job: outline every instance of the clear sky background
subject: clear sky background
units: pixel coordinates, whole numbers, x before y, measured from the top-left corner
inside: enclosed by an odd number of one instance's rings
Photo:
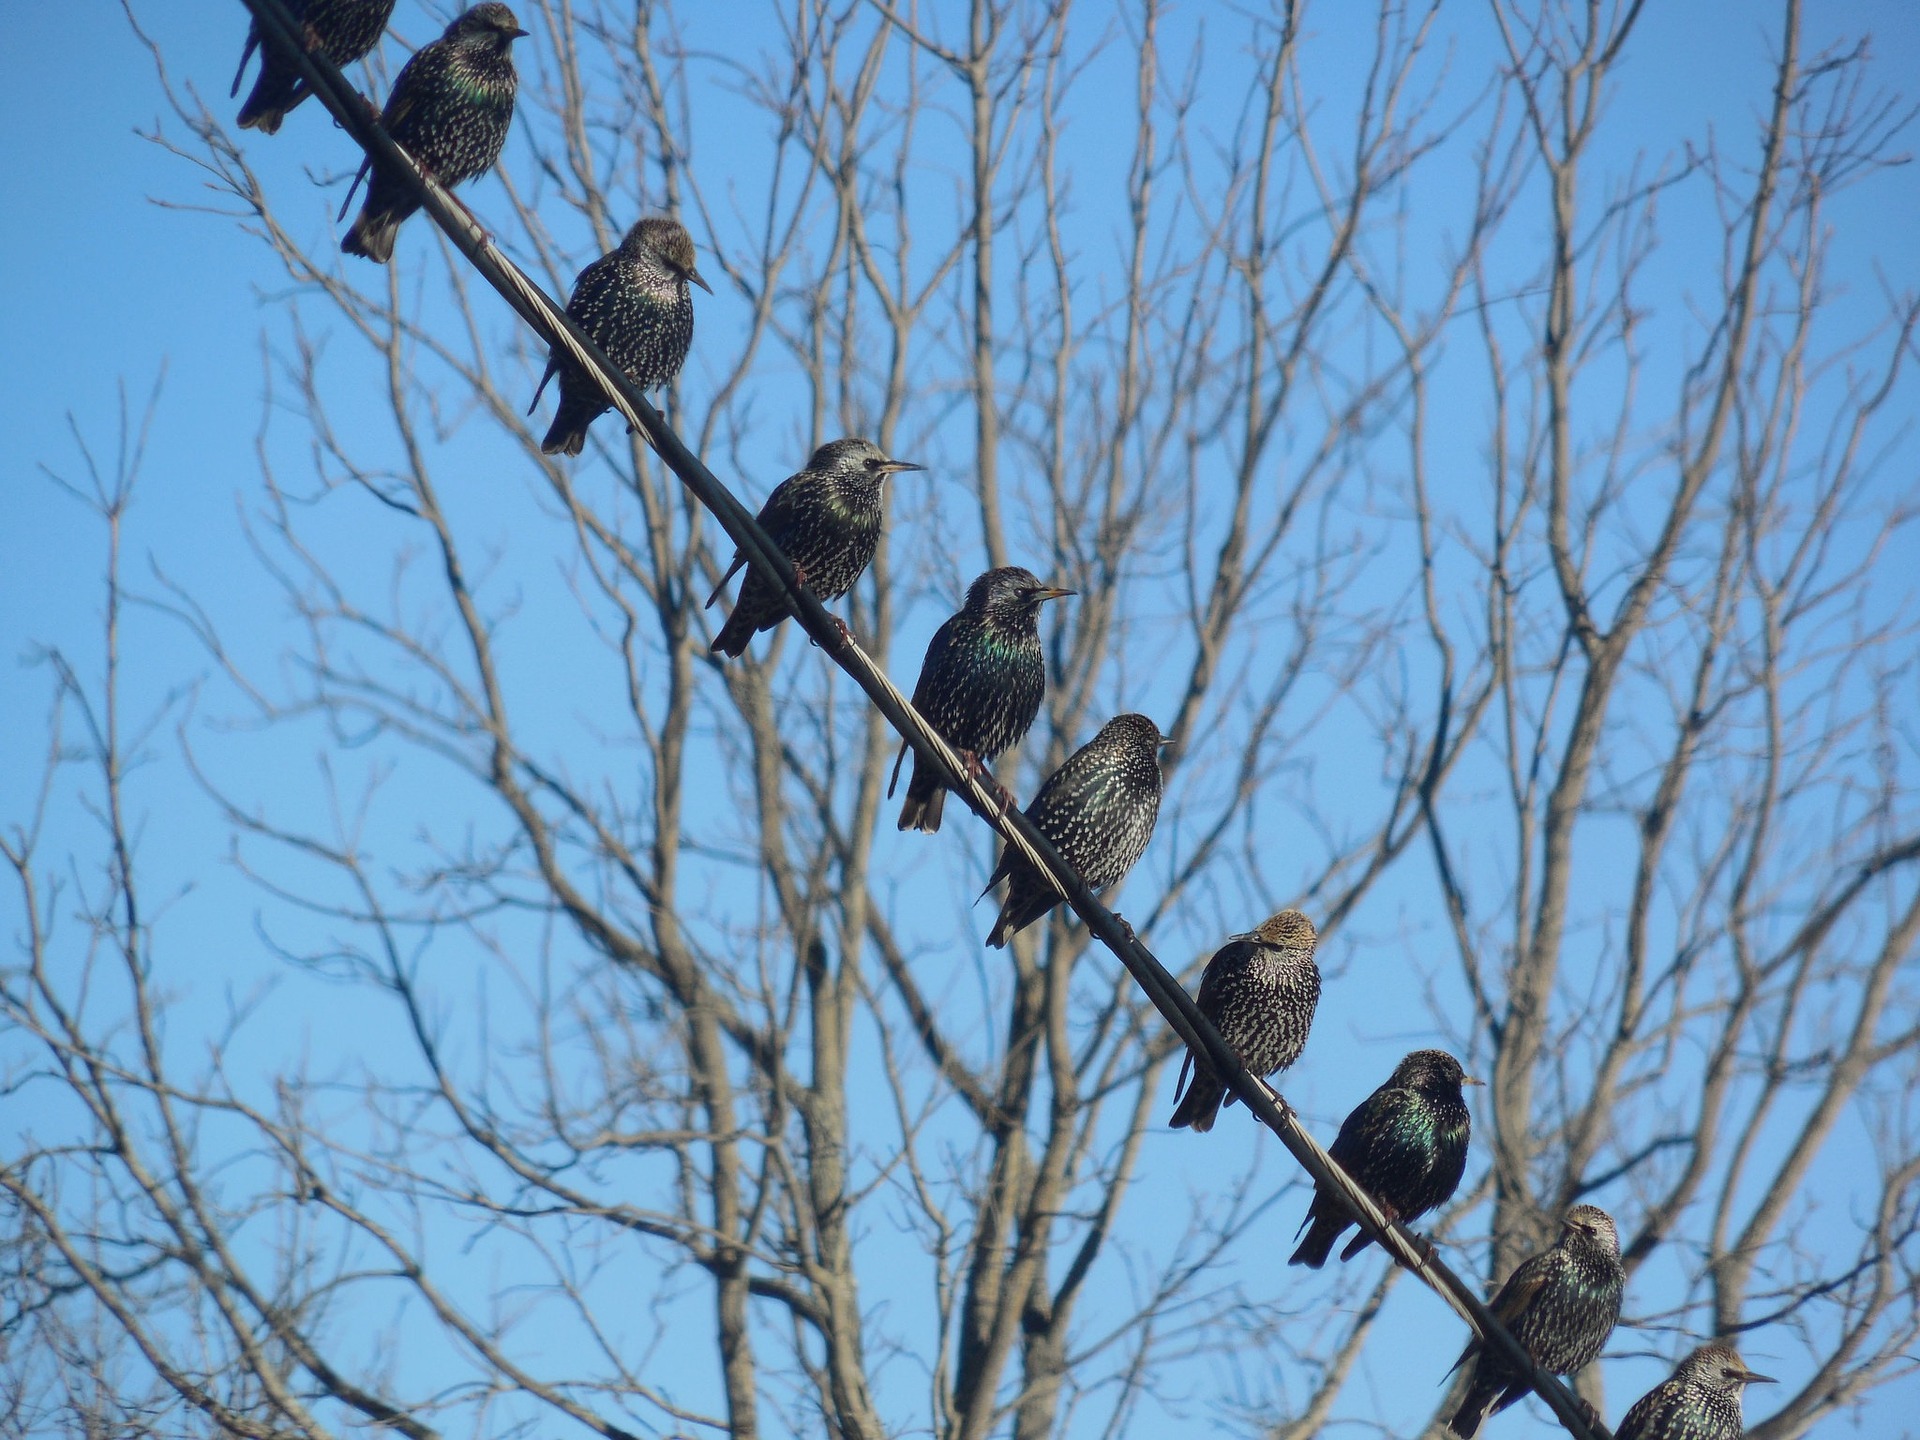
[[[10,216],[0,244],[0,736],[0,823],[11,823],[30,801],[47,711],[46,675],[31,663],[39,645],[57,644],[83,662],[98,652],[100,526],[40,471],[84,479],[70,423],[112,464],[122,388],[136,419],[164,376],[143,483],[127,539],[132,578],[145,584],[149,565],[188,585],[204,607],[265,656],[286,640],[277,592],[248,558],[238,517],[257,501],[263,334],[283,341],[286,321],[274,302],[285,276],[232,219],[198,211],[207,198],[192,165],[146,138],[164,111],[152,61],[119,7],[100,0],[10,5],[0,101],[0,183]],[[187,710],[176,705],[148,747],[138,789],[150,886],[171,899],[168,954],[194,957],[174,984],[206,1024],[271,973],[253,925],[259,899],[225,863],[228,832],[181,765],[170,735]],[[1646,142],[1749,121],[1768,46],[1751,0],[1654,0],[1621,85]],[[1870,305],[1884,276],[1894,289],[1920,284],[1920,177],[1907,170],[1835,210],[1848,284]],[[138,7],[172,71],[222,110],[246,23],[239,4],[172,0]],[[1920,7],[1901,0],[1835,0],[1811,6],[1809,51],[1833,36],[1871,32],[1879,82],[1920,92]],[[174,622],[150,613],[130,620],[128,690],[147,707],[206,674],[205,657]],[[309,106],[274,141],[245,143],[285,195],[342,165],[349,144]],[[305,986],[280,1031],[292,1048],[323,1047],[360,1017]],[[1910,1381],[1885,1393],[1863,1434],[1911,1433],[1920,1387]],[[1320,1025],[1398,1040],[1359,997],[1330,997]],[[1329,1065],[1303,1103],[1336,1115],[1368,1069]],[[1407,1335],[1423,1324],[1453,1335],[1435,1300],[1406,1284],[1394,1299]],[[271,787],[281,752],[264,753],[250,773],[243,744],[226,750],[241,788]],[[1436,1383],[1423,1372],[1371,1374],[1364,1384],[1407,1395]],[[402,0],[396,23],[415,44],[431,30],[416,0]],[[737,318],[724,296],[700,309],[702,333],[721,331]],[[1619,1394],[1636,1394],[1661,1373],[1652,1361],[1623,1372]],[[1539,1413],[1500,1423],[1505,1440],[1548,1431]],[[897,647],[914,657],[937,617],[928,611]],[[705,22],[722,28],[758,7],[713,4]],[[337,203],[338,189],[298,202],[316,215]],[[55,827],[81,842],[88,822],[74,815]],[[481,212],[496,195],[487,181],[468,193]],[[1318,8],[1322,29],[1338,25],[1334,3]],[[0,917],[11,931],[11,895],[0,901]],[[708,136],[705,163],[725,163]]]

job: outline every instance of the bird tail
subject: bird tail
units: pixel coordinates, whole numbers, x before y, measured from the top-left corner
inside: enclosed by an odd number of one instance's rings
[[[1317,1270],[1323,1267],[1328,1259],[1333,1245],[1349,1222],[1343,1215],[1322,1212],[1316,1196],[1316,1204],[1309,1213],[1311,1226],[1305,1238],[1290,1257],[1288,1265],[1304,1265]],[[1346,1253],[1342,1259],[1351,1258]]]
[[[1344,1262],[1351,1260],[1373,1242],[1373,1236],[1364,1229],[1360,1229],[1352,1239],[1343,1247],[1340,1259]]]
[[[725,624],[712,642],[709,652],[736,658],[744,654],[756,630],[751,618],[742,604],[736,602],[733,610]]]
[[[256,90],[254,98],[250,98],[238,115],[237,124],[242,129],[253,128],[268,136],[277,134],[290,106],[280,106],[267,104],[258,100]]]
[[[375,211],[370,200],[362,210],[340,245],[344,253],[364,257],[376,263],[384,264],[390,261],[400,223],[403,217],[384,210]]]
[[[907,794],[898,821],[898,829],[904,831],[915,829],[928,833],[937,832],[940,827],[944,805],[946,790],[934,774],[924,773],[917,755]]]
[[[1206,1133],[1212,1129],[1227,1092],[1225,1087],[1208,1067],[1196,1063],[1190,1051],[1183,1064],[1176,1098],[1178,1103],[1169,1121],[1170,1128],[1190,1127],[1198,1133]]]
[[[542,442],[541,449],[544,454],[578,456],[583,452],[587,431],[587,425],[572,423],[564,410],[554,420]]]
[[[1491,1403],[1498,1391],[1487,1391],[1476,1385],[1462,1401],[1448,1425],[1449,1430],[1461,1440],[1472,1440],[1491,1410]]]
[[[1486,1373],[1485,1356],[1471,1373],[1469,1386],[1448,1427],[1459,1440],[1471,1440],[1488,1416],[1505,1407],[1500,1401],[1505,1384],[1497,1375],[1490,1379]],[[1468,1342],[1449,1374],[1465,1365],[1479,1352],[1480,1344],[1477,1338]]]

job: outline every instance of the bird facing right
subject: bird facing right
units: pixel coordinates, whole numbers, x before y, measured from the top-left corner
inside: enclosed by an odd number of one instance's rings
[[[1152,720],[1140,714],[1123,714],[1109,721],[1093,739],[1074,753],[1050,776],[1024,812],[1092,891],[1117,885],[1143,853],[1154,828],[1163,790],[1158,751],[1167,743]],[[1061,899],[1051,884],[1010,845],[1004,848],[982,896],[1003,879],[1009,881],[1006,897],[986,944],[1003,949],[1012,935],[1046,915]]]
[[[929,644],[912,697],[913,706],[968,763],[992,761],[1018,742],[1032,725],[1045,693],[1045,663],[1037,627],[1041,605],[1074,592],[1044,584],[1030,571],[1016,565],[989,570],[971,582],[963,609],[940,626]],[[938,832],[946,791],[936,768],[916,757],[897,828]],[[890,798],[908,747],[903,741],[888,793]]]
[[[527,35],[508,6],[498,0],[483,0],[458,16],[439,38],[416,52],[401,70],[379,118],[392,139],[443,186],[452,186],[485,173],[498,160],[509,131],[517,90],[517,73],[510,53],[513,40]],[[390,260],[399,226],[420,207],[413,188],[402,179],[375,165],[362,210],[342,242],[342,250],[383,264]]]
[[[664,215],[639,219],[616,248],[579,272],[566,311],[635,386],[645,391],[670,384],[682,368],[692,341],[694,318],[689,284],[712,290],[696,269],[693,239],[680,222]],[[560,396],[556,415],[542,445],[543,453],[577,455],[583,451],[588,426],[609,408],[598,385],[570,361],[568,352],[556,345],[534,396],[534,405],[557,370]]]
[[[1744,1430],[1741,1398],[1746,1384],[1773,1383],[1773,1378],[1749,1370],[1735,1349],[1722,1343],[1709,1343],[1691,1352],[1669,1377],[1633,1404],[1615,1434],[1615,1440],[1740,1440]]]
[[[1454,1193],[1465,1171],[1471,1120],[1461,1087],[1483,1083],[1467,1076],[1457,1059],[1443,1050],[1423,1049],[1406,1055],[1388,1080],[1347,1116],[1329,1152],[1332,1158],[1381,1204],[1391,1218],[1408,1223],[1445,1203]],[[1335,1241],[1355,1220],[1335,1192],[1318,1186],[1303,1227],[1312,1226],[1288,1263],[1323,1267]],[[1342,1251],[1341,1260],[1350,1260],[1373,1240],[1364,1229]]]
[[[861,438],[845,438],[820,445],[802,470],[776,486],[759,512],[758,522],[791,563],[798,580],[822,602],[840,598],[850,591],[876,554],[884,515],[884,483],[892,473],[923,470],[921,465],[889,459],[876,444]],[[742,656],[755,633],[771,629],[791,612],[776,578],[750,566],[730,615],[709,648],[715,654]],[[728,569],[705,603],[710,609],[718,600],[732,576],[746,563],[744,552],[736,551]]]
[[[1318,933],[1310,919],[1300,911],[1290,909],[1274,914],[1251,933],[1232,937],[1207,961],[1195,1003],[1252,1074],[1265,1078],[1287,1069],[1304,1051],[1320,993],[1321,979],[1314,956]],[[1222,1105],[1237,1100],[1205,1057],[1192,1051],[1183,1062],[1171,1127],[1206,1132],[1212,1128]]]
[[[289,0],[288,8],[302,28],[307,49],[341,69],[365,57],[381,39],[395,7],[395,0]],[[275,42],[265,42],[257,21],[252,22],[230,93],[236,96],[249,59],[257,48],[261,49],[261,70],[236,119],[240,128],[256,128],[268,136],[277,133],[286,115],[311,95],[291,55]]]
[[[1542,1369],[1569,1377],[1597,1358],[1619,1317],[1625,1282],[1615,1224],[1605,1211],[1583,1203],[1568,1210],[1557,1244],[1517,1265],[1492,1302],[1491,1311]],[[1449,1424],[1460,1440],[1471,1440],[1485,1419],[1518,1401],[1533,1389],[1531,1378],[1515,1373],[1497,1349],[1485,1346],[1477,1337],[1469,1342],[1453,1369],[1475,1360],[1467,1393]]]

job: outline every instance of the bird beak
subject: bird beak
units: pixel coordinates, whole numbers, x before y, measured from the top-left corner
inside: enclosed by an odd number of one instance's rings
[[[1077,592],[1067,589],[1049,586],[1043,586],[1033,592],[1038,602],[1042,603],[1046,601],[1075,596]]]
[[[1488,1082],[1475,1077],[1468,1076],[1463,1078],[1461,1083],[1466,1086],[1473,1086],[1484,1087]]]
[[[1750,1384],[1779,1383],[1776,1378],[1750,1371],[1743,1371],[1739,1377],[1743,1383]]]
[[[696,268],[688,267],[684,273],[686,279],[711,294],[713,293],[711,286],[698,272]]]
[[[1157,743],[1156,749],[1163,750],[1171,746],[1173,742],[1173,738],[1169,736],[1163,736]]]
[[[515,27],[505,29],[503,33],[506,35],[509,40],[529,37],[531,32],[526,29]]]
[[[920,464],[895,460],[888,460],[883,462],[879,468],[885,473],[924,471],[926,467]]]

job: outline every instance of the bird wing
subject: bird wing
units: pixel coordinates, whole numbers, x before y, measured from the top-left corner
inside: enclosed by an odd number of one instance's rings
[[[1526,1260],[1508,1277],[1493,1301],[1491,1309],[1496,1319],[1509,1328],[1530,1309],[1554,1273],[1560,1254],[1558,1250],[1549,1250]]]
[[[786,537],[792,526],[795,496],[801,476],[797,474],[782,481],[769,496],[756,517],[762,529],[784,550]],[[747,563],[744,551],[736,550],[729,567],[707,599],[705,608],[712,608],[732,578]]]
[[[1385,1173],[1401,1173],[1428,1160],[1429,1149],[1421,1144],[1415,1125],[1418,1119],[1417,1100],[1404,1089],[1391,1084],[1382,1086],[1345,1118],[1329,1153],[1348,1171],[1364,1176]]]

